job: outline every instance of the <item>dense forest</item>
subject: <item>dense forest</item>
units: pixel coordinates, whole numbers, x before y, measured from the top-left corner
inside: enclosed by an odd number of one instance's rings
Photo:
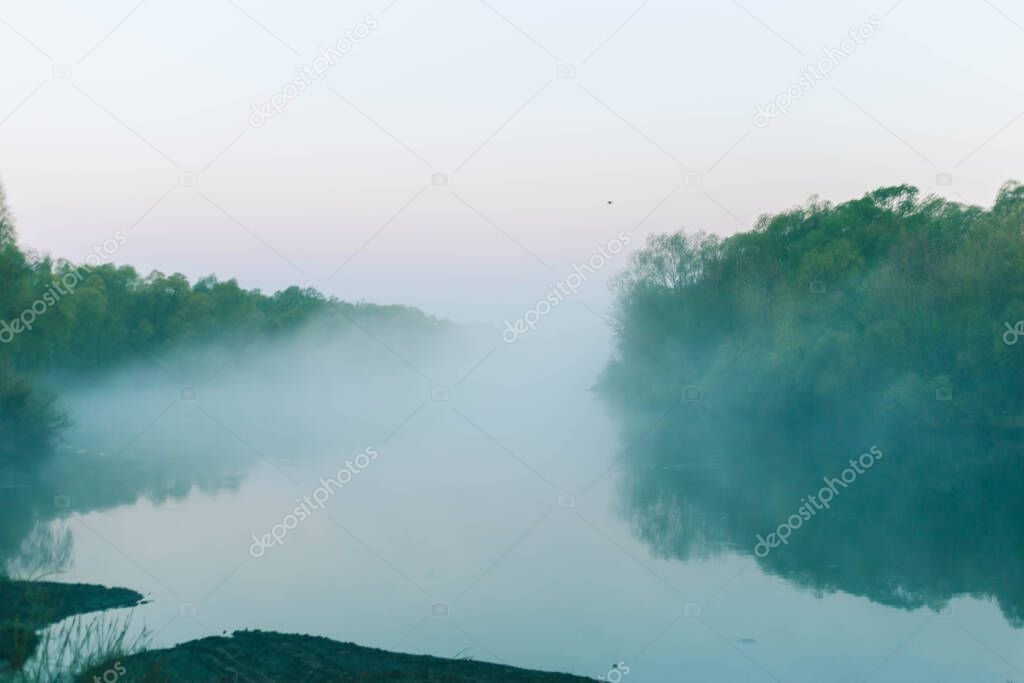
[[[56,373],[83,375],[109,369],[141,356],[150,357],[178,347],[217,341],[242,345],[256,336],[267,337],[288,333],[313,320],[331,319],[332,330],[398,320],[419,329],[434,329],[443,324],[414,308],[343,302],[310,288],[291,287],[270,295],[240,287],[234,279],[222,281],[211,275],[192,283],[181,273],[169,275],[156,271],[144,276],[128,265],[73,263],[26,251],[18,245],[12,213],[0,187],[0,449],[0,455],[40,446],[57,434],[67,418],[60,409],[58,397],[40,387],[39,376]]]
[[[1017,322],[1024,318],[1024,185],[1005,184],[991,209],[920,197],[912,186],[889,187],[839,205],[813,200],[805,206],[762,218],[753,231],[722,239],[702,234],[653,236],[618,282],[618,351],[597,386],[619,423],[624,449],[623,507],[636,533],[660,556],[680,558],[735,551],[753,556],[761,568],[816,591],[840,590],[901,607],[940,606],[959,594],[995,597],[1011,623],[1024,625],[1024,596],[1019,579],[1024,567],[1024,465],[1020,446],[1024,431],[1024,395],[1019,386],[1024,359]],[[886,456],[781,546],[766,555],[755,550],[758,539],[789,519],[805,500],[871,447]]]
[[[923,197],[911,186],[886,187],[840,205],[814,200],[805,206],[760,218],[754,230],[723,239],[704,234],[652,236],[618,283],[619,358],[609,365],[601,384],[610,399],[634,406],[658,406],[688,385],[717,394],[719,408],[735,415],[848,426],[854,419],[902,423],[919,418],[935,426],[953,421],[998,430],[1024,427],[1024,394],[1017,385],[1024,367],[1024,351],[1007,330],[1024,317],[1024,185],[1005,184],[990,210]]]

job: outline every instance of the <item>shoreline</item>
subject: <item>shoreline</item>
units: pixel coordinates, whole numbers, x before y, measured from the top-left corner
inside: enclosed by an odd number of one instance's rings
[[[32,656],[40,642],[39,632],[52,625],[71,617],[113,609],[134,607],[145,602],[144,596],[136,591],[124,588],[113,588],[90,584],[13,580],[0,578],[0,667],[5,665],[17,671]]]
[[[118,683],[195,683],[247,683],[300,680],[309,683],[346,680],[469,683],[571,683],[595,680],[575,675],[531,670],[468,659],[453,659],[393,652],[329,639],[325,637],[244,629],[225,636],[214,636],[186,642],[166,649],[149,650],[111,661],[88,670],[81,680],[92,680],[112,671],[118,674]]]
[[[301,680],[306,682],[349,680],[372,681],[444,681],[452,683],[490,682],[535,683],[568,683],[594,680],[589,677],[524,669],[500,664],[393,652],[329,639],[325,637],[244,629],[225,636],[212,636],[164,648],[121,655],[81,672],[70,672],[73,681],[116,680],[120,683],[220,683],[236,683]],[[41,641],[40,631],[70,617],[113,609],[134,607],[147,602],[143,595],[133,590],[88,584],[26,581],[0,579],[0,681],[8,670],[17,671],[28,661]]]

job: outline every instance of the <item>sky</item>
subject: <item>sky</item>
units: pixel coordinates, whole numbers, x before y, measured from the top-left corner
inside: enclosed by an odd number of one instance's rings
[[[952,200],[988,205],[1006,180],[1023,179],[1024,120],[1024,8],[1007,0],[810,2],[806,0],[542,2],[531,0],[395,0],[277,3],[261,0],[126,0],[0,2],[0,171],[24,246],[79,261],[119,230],[126,238],[108,260],[195,278],[211,273],[269,292],[293,284],[315,286],[343,299],[415,305],[441,317],[493,323],[521,314],[622,231],[630,245],[587,280],[579,296],[596,307],[609,305],[608,282],[650,233],[700,230],[724,236],[752,228],[759,215],[798,205],[814,195],[841,202],[883,185],[909,183]],[[296,77],[309,87],[285,89]]]

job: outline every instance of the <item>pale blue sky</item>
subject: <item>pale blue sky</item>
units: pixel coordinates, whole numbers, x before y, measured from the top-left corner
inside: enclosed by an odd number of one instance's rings
[[[341,298],[408,303],[445,316],[498,322],[532,306],[555,281],[621,230],[635,230],[635,248],[652,230],[701,229],[727,236],[813,194],[841,201],[883,184],[908,182],[950,198],[988,204],[1003,181],[1020,177],[1024,132],[1024,7],[1008,0],[945,2],[681,1],[551,2],[487,0],[274,3],[262,0],[101,0],[92,3],[0,1],[0,59],[4,65],[0,105],[0,166],[25,244],[78,260],[118,229],[129,236],[113,261],[198,276],[212,271],[267,290],[316,279]],[[363,42],[259,129],[249,126],[250,106],[271,98],[299,69],[369,15],[378,23]],[[875,15],[883,26],[766,128],[754,126],[754,112],[799,79],[802,69]],[[584,288],[583,299],[602,306],[609,298],[601,281]],[[181,173],[198,173],[197,186],[180,186]],[[574,65],[575,78],[558,78],[559,64]],[[435,172],[449,174],[448,186],[432,185]],[[936,186],[939,173],[952,173],[952,185]],[[622,257],[601,272],[602,279],[625,263]]]

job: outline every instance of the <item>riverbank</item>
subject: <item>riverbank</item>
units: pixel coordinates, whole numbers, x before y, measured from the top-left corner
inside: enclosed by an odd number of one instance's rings
[[[476,661],[397,653],[335,641],[322,637],[259,631],[240,631],[228,636],[210,637],[181,644],[168,649],[147,651],[119,659],[86,672],[80,680],[88,681],[109,671],[118,673],[117,683],[196,683],[250,683],[272,681],[303,681],[309,683],[336,681],[389,681],[467,683],[565,683],[590,681],[594,679],[566,674],[541,672]]]
[[[0,668],[6,665],[17,671],[32,654],[39,643],[39,632],[49,626],[70,617],[83,614],[118,608],[134,607],[145,600],[141,594],[125,588],[110,588],[95,585],[24,581],[15,581],[0,579]]]
[[[118,683],[220,683],[236,683],[303,680],[308,682],[349,680],[372,681],[445,681],[450,683],[491,682],[534,683],[565,683],[593,680],[566,674],[541,672],[465,659],[451,659],[391,652],[314,636],[245,630],[226,636],[210,637],[159,650],[150,650],[120,657],[78,674],[75,680],[90,682],[97,676],[104,681],[116,673]],[[77,615],[140,605],[145,598],[133,590],[92,585],[0,580],[0,671],[20,669],[40,644],[40,632],[48,626]]]

